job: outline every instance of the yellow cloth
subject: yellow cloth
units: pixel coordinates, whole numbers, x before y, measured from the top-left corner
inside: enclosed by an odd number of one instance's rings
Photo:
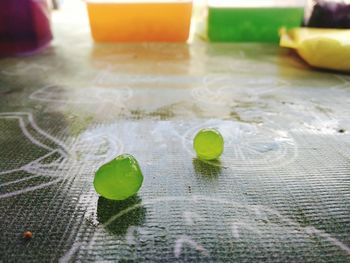
[[[307,28],[295,28],[290,30],[282,29],[280,33],[281,37],[280,42],[280,46],[295,49],[302,58],[309,64],[315,67],[350,72],[350,30],[346,29],[329,29]]]

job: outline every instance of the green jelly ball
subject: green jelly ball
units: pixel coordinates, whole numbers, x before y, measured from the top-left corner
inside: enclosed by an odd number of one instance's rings
[[[108,199],[117,200],[123,200],[137,193],[141,186],[143,181],[143,176],[141,170],[137,161],[134,157],[128,154],[124,154],[117,157],[111,161],[101,166],[96,172],[94,180],[94,186],[97,193],[104,197]]]
[[[213,160],[219,158],[223,151],[224,147],[224,141],[222,136],[218,130],[210,128],[204,128],[206,129],[201,129],[195,136],[193,145],[198,157],[198,158],[206,160]]]

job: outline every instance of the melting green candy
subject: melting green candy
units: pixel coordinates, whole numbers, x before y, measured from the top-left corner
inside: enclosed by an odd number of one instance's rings
[[[104,197],[108,199],[117,200],[123,200],[137,193],[141,186],[143,181],[143,176],[141,170],[137,161],[134,157],[128,154],[124,154],[117,157],[111,161],[101,166],[96,172],[94,180],[94,186],[97,193]]]
[[[218,130],[210,128],[204,128],[206,129],[201,129],[195,136],[193,145],[198,157],[198,158],[206,160],[213,160],[219,158],[223,151],[224,147],[224,141],[222,136]]]

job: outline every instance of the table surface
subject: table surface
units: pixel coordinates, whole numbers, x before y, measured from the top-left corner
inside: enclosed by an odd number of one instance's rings
[[[58,12],[54,17],[55,27],[55,40],[50,48],[36,56],[21,58],[7,58],[0,61],[0,262],[94,262],[98,261],[199,262],[349,262],[350,258],[350,76],[314,71],[292,54],[273,45],[247,44],[210,44],[197,40],[190,44],[147,44],[97,45],[91,41],[87,21],[76,23],[63,18]],[[100,165],[122,153],[130,153],[138,159],[144,175],[144,184],[136,196],[121,202],[110,201],[96,195],[92,183],[95,171]],[[197,130],[204,127],[218,127],[225,139],[225,151],[218,162],[203,162],[195,158],[192,148],[192,139]],[[21,234],[28,229],[34,233],[31,240],[24,241]]]

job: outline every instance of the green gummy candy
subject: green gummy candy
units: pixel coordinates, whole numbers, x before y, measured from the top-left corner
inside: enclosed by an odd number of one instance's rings
[[[204,128],[206,129],[201,129],[196,135],[194,139],[193,145],[198,157],[198,158],[206,160],[212,160],[216,159],[220,157],[223,151],[224,147],[224,141],[222,136],[218,130],[210,128]]]
[[[143,181],[143,176],[141,170],[137,161],[134,157],[128,154],[124,154],[117,157],[111,161],[103,165],[96,171],[94,181],[94,186],[97,193],[104,197],[108,199],[115,200],[123,200],[137,193],[141,186]]]

